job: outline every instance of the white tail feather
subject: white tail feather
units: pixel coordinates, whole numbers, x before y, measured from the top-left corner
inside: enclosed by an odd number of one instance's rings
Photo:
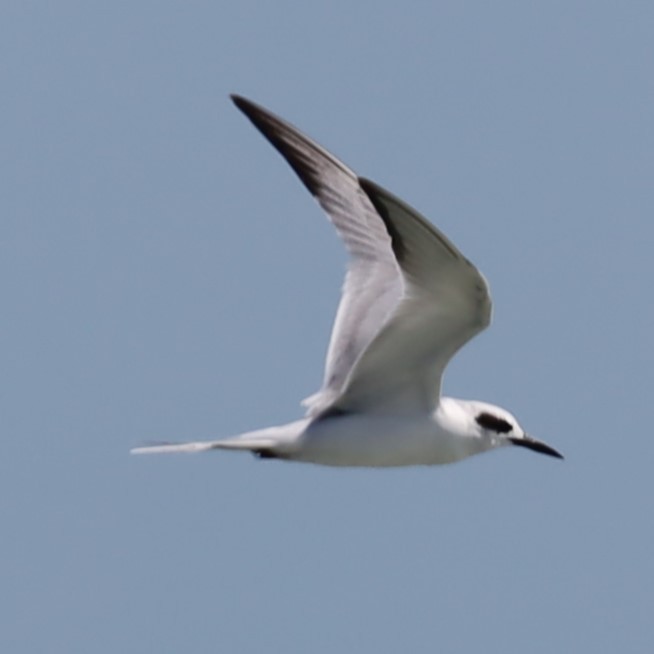
[[[191,453],[204,452],[216,449],[232,450],[269,451],[275,452],[288,450],[307,426],[311,420],[304,419],[280,426],[266,428],[219,440],[181,443],[157,443],[136,447],[131,450],[131,454]]]
[[[150,454],[173,453],[194,453],[203,452],[215,449],[244,450],[255,450],[271,448],[275,445],[275,442],[269,439],[230,439],[226,440],[192,442],[186,443],[170,443],[136,447],[129,452],[132,454]]]

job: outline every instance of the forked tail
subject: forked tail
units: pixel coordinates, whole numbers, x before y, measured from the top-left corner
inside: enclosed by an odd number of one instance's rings
[[[301,420],[284,425],[250,432],[234,437],[209,441],[201,441],[181,443],[156,443],[133,448],[129,453],[133,454],[197,453],[220,449],[225,450],[241,450],[250,451],[263,458],[284,458],[288,454],[308,423],[308,420]]]
[[[238,438],[212,441],[204,441],[181,443],[163,443],[141,446],[129,450],[131,454],[152,454],[175,453],[195,453],[208,451],[217,449],[232,450],[240,450],[261,451],[274,449],[276,443],[271,439],[243,439]]]

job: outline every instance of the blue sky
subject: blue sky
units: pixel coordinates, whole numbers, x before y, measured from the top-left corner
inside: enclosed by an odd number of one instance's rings
[[[0,650],[4,652],[462,652],[651,651],[654,595],[652,501],[652,280],[654,132],[653,5],[642,2],[349,2],[280,2],[5,2],[0,10],[2,62],[0,297],[2,301],[0,404],[3,448],[0,460]],[[298,400],[317,389],[346,258],[327,220],[285,164],[227,99],[230,92],[245,94],[296,124],[360,172],[407,200],[437,224],[489,278],[495,304],[494,324],[456,357],[445,379],[446,394],[495,402],[513,411],[527,429],[567,454],[563,463],[521,450],[495,452],[449,467],[395,470],[335,470],[257,460],[241,454],[131,458],[128,449],[142,441],[214,438],[299,417]]]

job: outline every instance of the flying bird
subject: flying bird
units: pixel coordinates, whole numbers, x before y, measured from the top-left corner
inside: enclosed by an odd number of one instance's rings
[[[441,396],[442,377],[449,361],[461,347],[490,324],[491,300],[486,279],[441,232],[415,210],[377,184],[360,176],[292,125],[244,97],[232,95],[233,102],[280,153],[327,214],[350,256],[349,263],[326,357],[322,389],[303,401],[307,412],[301,420],[213,441],[153,445],[134,448],[132,453],[201,452],[211,450],[246,450],[262,458],[338,466],[380,467],[445,464],[500,447],[517,446],[562,459],[560,452],[527,434],[509,411],[485,402],[455,399]]]

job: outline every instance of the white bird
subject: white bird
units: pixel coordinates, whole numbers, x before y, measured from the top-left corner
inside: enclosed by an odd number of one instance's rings
[[[370,467],[445,464],[502,446],[517,445],[558,458],[563,456],[550,446],[528,435],[509,411],[485,402],[460,400],[441,396],[441,383],[445,367],[456,352],[491,322],[491,299],[485,278],[440,231],[413,209],[376,184],[357,175],[335,157],[284,120],[243,97],[233,95],[233,101],[287,161],[330,218],[351,257],[328,349],[322,389],[302,402],[308,408],[304,419],[280,426],[271,427],[219,440],[138,447],[132,453],[199,452],[217,449],[250,451],[262,458],[273,458],[334,466],[363,466]]]

